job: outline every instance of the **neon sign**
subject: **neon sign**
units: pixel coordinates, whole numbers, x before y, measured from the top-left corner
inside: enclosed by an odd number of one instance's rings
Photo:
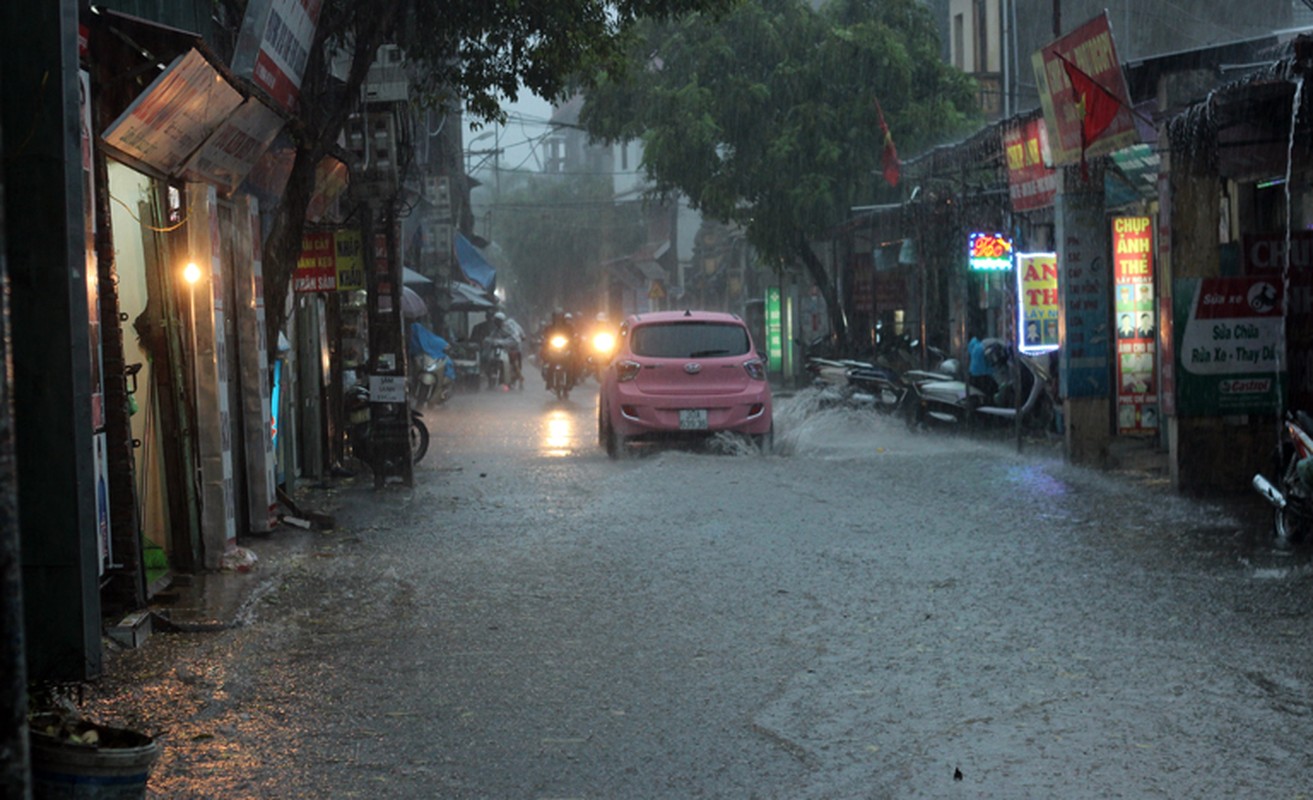
[[[1013,241],[1005,235],[977,232],[970,234],[968,268],[973,271],[1005,271],[1012,269]]]
[[[1018,348],[1022,353],[1033,354],[1055,351],[1060,345],[1059,328],[1058,266],[1056,253],[1017,253],[1017,279],[1019,323],[1019,335]]]

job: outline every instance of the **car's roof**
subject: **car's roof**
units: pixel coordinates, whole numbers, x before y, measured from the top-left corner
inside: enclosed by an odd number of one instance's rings
[[[630,315],[627,320],[630,325],[668,322],[716,322],[742,324],[742,319],[736,315],[728,312],[687,309],[675,311],[656,311]]]

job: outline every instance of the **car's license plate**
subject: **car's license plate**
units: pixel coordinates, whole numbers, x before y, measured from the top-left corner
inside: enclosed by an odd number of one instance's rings
[[[707,413],[707,409],[682,409],[679,411],[680,427],[681,430],[704,430],[708,428]]]

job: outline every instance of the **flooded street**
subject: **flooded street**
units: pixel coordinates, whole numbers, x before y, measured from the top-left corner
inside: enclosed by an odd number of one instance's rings
[[[365,478],[310,494],[338,523],[334,531],[275,534],[279,580],[254,599],[247,625],[214,633],[156,633],[142,650],[118,653],[88,699],[87,713],[133,724],[159,737],[166,749],[150,780],[152,798],[517,798],[1297,797],[1308,791],[1307,754],[1313,735],[1309,548],[1276,551],[1267,539],[1268,515],[1250,502],[1211,503],[1177,497],[1160,478],[1068,468],[1054,452],[907,429],[869,412],[819,408],[811,391],[777,399],[774,455],[726,440],[705,450],[647,449],[612,462],[597,444],[595,387],[587,384],[562,404],[531,379],[525,392],[462,394],[426,415],[434,442],[411,488],[373,491]]]

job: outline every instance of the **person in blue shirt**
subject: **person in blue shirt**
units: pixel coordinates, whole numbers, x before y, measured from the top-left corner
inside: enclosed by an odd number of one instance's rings
[[[981,391],[985,396],[985,401],[990,402],[998,390],[998,383],[993,374],[993,370],[986,357],[986,350],[985,343],[973,336],[968,342],[969,368],[969,382],[971,386]]]

